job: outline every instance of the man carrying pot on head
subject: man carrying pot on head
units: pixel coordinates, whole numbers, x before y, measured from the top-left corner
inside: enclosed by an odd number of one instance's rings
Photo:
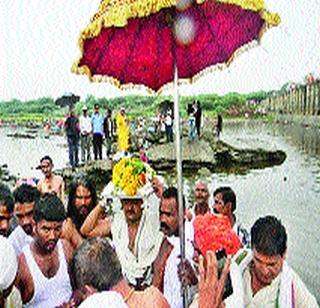
[[[85,237],[103,236],[112,235],[112,240],[119,258],[124,276],[131,286],[140,291],[152,283],[152,264],[158,253],[164,235],[160,232],[158,215],[153,208],[155,202],[150,202],[150,196],[154,193],[151,183],[152,175],[153,171],[148,165],[136,158],[123,158],[114,166],[113,170],[112,181],[114,188],[112,193],[114,202],[120,202],[121,206],[121,210],[116,211],[113,218],[109,217],[106,220],[101,218],[105,211],[104,205],[98,204],[94,210],[90,213],[81,228],[81,232]]]

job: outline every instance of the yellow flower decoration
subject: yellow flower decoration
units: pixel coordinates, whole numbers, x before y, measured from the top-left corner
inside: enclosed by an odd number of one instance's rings
[[[151,167],[143,162],[137,158],[123,158],[113,167],[112,176],[112,181],[115,187],[122,190],[126,195],[131,196],[136,196],[138,189],[142,188],[146,183],[149,176],[153,176],[154,172]]]

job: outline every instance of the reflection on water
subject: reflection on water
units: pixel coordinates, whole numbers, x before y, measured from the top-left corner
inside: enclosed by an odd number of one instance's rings
[[[50,155],[53,160],[55,168],[60,168],[65,167],[68,161],[67,145],[66,138],[62,136],[52,136],[48,139],[43,138],[42,131],[39,131],[35,139],[16,138],[8,137],[7,134],[12,133],[19,132],[19,128],[15,129],[4,128],[0,128],[0,165],[7,164],[11,174],[21,177],[34,177],[38,178],[41,177],[41,171],[35,169],[39,164],[41,158],[46,155]]]
[[[209,178],[211,192],[219,186],[226,185],[231,186],[237,194],[237,218],[249,229],[258,217],[270,214],[279,217],[286,227],[288,234],[288,262],[296,270],[320,302],[320,278],[319,265],[320,243],[320,230],[319,226],[320,214],[319,202],[320,198],[320,141],[319,130],[298,126],[294,126],[248,121],[226,124],[221,135],[222,140],[240,148],[252,148],[279,149],[286,152],[287,158],[282,165],[258,170],[253,170],[244,175],[222,173],[212,174]],[[41,157],[47,154],[51,155],[57,169],[65,166],[68,160],[67,155],[66,141],[64,137],[53,136],[49,139],[39,138],[31,140],[25,139],[14,139],[6,137],[4,129],[0,129],[0,164],[8,163],[10,172],[17,175],[41,177],[40,171],[34,169],[38,164]],[[192,202],[191,191],[194,184],[195,178],[188,178],[186,188],[186,194]]]

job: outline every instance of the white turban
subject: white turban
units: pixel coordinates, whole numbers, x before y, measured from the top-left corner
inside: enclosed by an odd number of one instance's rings
[[[16,276],[18,267],[17,258],[14,250],[12,246],[9,242],[7,238],[0,236],[0,291],[6,290],[6,289],[12,285]]]
[[[105,187],[102,192],[102,196],[107,199],[119,198],[120,200],[123,199],[143,199],[143,200],[147,198],[153,193],[153,189],[151,184],[148,180],[147,182],[144,186],[138,189],[135,195],[131,196],[126,194],[122,189],[115,187],[111,180]]]

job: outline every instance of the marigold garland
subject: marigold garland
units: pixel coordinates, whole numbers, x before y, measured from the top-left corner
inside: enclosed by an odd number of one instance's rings
[[[137,158],[122,158],[113,168],[112,177],[112,181],[115,187],[122,190],[125,194],[129,196],[133,196],[137,194],[138,189],[142,188],[145,185],[148,178],[153,176],[154,172],[152,168]]]

